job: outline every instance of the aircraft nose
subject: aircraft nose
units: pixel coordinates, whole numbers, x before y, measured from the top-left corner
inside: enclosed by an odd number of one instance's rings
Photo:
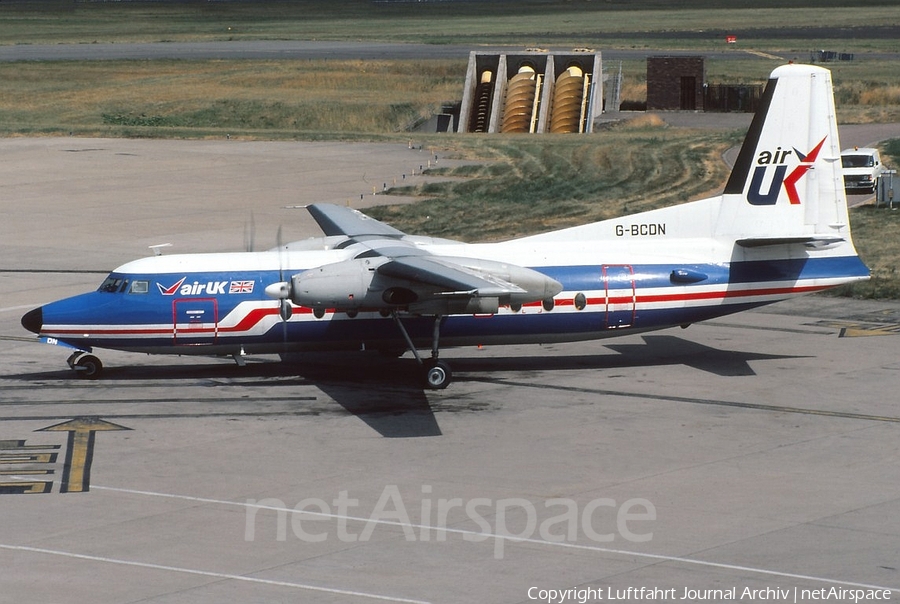
[[[25,329],[34,333],[39,334],[41,331],[43,324],[43,312],[41,306],[26,313],[21,319],[21,323]]]

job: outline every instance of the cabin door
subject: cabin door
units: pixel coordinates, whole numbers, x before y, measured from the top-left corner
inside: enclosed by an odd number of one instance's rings
[[[215,343],[218,334],[217,315],[217,302],[214,298],[176,299],[173,304],[174,320],[174,345],[210,345]]]
[[[629,265],[602,265],[602,275],[605,291],[605,321],[604,328],[609,329],[614,329],[632,326],[635,320],[636,296],[633,267]]]

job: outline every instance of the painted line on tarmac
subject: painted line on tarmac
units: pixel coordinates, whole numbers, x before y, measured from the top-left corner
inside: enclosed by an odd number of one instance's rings
[[[0,273],[19,274],[106,274],[112,271],[109,269],[22,269],[0,268]]]
[[[56,556],[126,566],[180,573],[217,579],[222,579],[282,587],[286,587],[332,594],[408,604],[431,604],[426,601],[409,599],[364,592],[331,588],[301,583],[263,579],[253,577],[163,565],[126,560],[41,548],[0,544],[0,549]]]
[[[456,534],[476,538],[480,541],[491,538],[554,548],[562,548],[625,556],[665,562],[672,562],[704,567],[738,571],[856,588],[883,590],[900,593],[900,588],[887,587],[837,579],[716,562],[697,559],[564,542],[556,542],[526,537],[519,537],[495,533],[378,519],[320,512],[277,506],[262,505],[257,503],[241,502],[112,487],[92,486],[92,489],[135,495],[139,495],[211,504],[273,511],[294,514],[300,514],[336,520],[351,521],[405,528]]]
[[[9,307],[0,308],[0,313],[4,312],[8,312],[21,310],[32,309],[41,305],[39,304],[29,304],[27,305],[21,305]]]
[[[246,398],[235,396],[231,397],[187,398],[164,397],[156,398],[131,399],[77,400],[72,398],[61,400],[48,400],[8,399],[0,402],[0,407],[7,406],[36,406],[84,404],[97,405],[131,405],[135,406],[191,403],[196,404],[203,404],[258,403],[270,403],[274,402],[289,403],[316,401],[318,397],[312,396],[301,396],[289,397],[283,396]]]
[[[863,414],[851,412],[832,411],[816,409],[722,400],[683,397],[668,395],[574,387],[570,386],[539,384],[490,379],[470,378],[466,381],[475,381],[500,385],[528,388],[532,388],[595,394],[602,396],[613,396],[705,405],[730,407],[753,410],[769,411],[846,419],[852,419],[893,423],[900,423],[900,417]]]
[[[166,413],[154,414],[150,413],[138,414],[103,414],[103,418],[122,420],[163,419],[186,419],[252,417],[317,417],[322,415],[317,411],[299,411],[249,412],[222,412],[200,413]],[[64,420],[73,418],[72,412],[64,415],[18,416],[3,417],[2,422],[19,421],[24,422]]]
[[[22,336],[4,335],[0,335],[0,341],[12,341],[17,342],[32,343],[37,344],[42,343],[35,337]],[[1,308],[0,312],[2,312]]]
[[[784,333],[792,333],[810,335],[832,335],[836,332],[832,329],[827,330],[819,329],[788,328],[782,327],[775,327],[763,325],[754,325],[723,321],[710,320],[697,324],[700,326],[705,326],[722,327],[760,331],[770,331]]]

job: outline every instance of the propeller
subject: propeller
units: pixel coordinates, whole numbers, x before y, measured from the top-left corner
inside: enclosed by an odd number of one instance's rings
[[[277,233],[277,240],[279,263],[279,282],[276,284],[278,296],[280,303],[279,313],[282,319],[284,326],[284,338],[287,339],[287,322],[291,317],[293,313],[292,305],[290,299],[291,284],[284,279],[284,261],[283,257],[284,247],[282,239],[282,227],[280,224]],[[269,294],[268,286],[265,293]]]
[[[255,251],[255,219],[253,211],[251,209],[249,222],[245,223],[244,235],[245,251],[251,252]]]
[[[277,232],[277,242],[279,269],[279,281],[271,284],[265,287],[265,293],[270,299],[278,300],[279,304],[279,314],[282,320],[283,342],[286,345],[288,338],[288,322],[292,316],[293,312],[293,307],[291,301],[291,285],[290,281],[285,280],[284,254],[285,248],[282,241],[282,228],[280,225]]]

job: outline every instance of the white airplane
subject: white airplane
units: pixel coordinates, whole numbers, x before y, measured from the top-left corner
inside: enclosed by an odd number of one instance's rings
[[[409,235],[354,210],[320,203],[308,208],[326,236],[262,252],[153,256],[130,262],[113,271],[94,292],[50,303],[26,313],[21,323],[45,342],[73,349],[69,364],[81,377],[96,378],[103,366],[93,352],[94,347],[157,354],[231,355],[242,365],[242,355],[340,349],[410,350],[424,370],[426,388],[445,388],[451,380],[450,366],[438,359],[440,346],[567,342],[611,337],[693,323],[869,277],[852,244],[844,186],[830,72],[815,66],[787,65],[774,69],[723,194],[709,199],[498,243],[473,244]],[[431,359],[423,359],[417,348],[431,346]]]

